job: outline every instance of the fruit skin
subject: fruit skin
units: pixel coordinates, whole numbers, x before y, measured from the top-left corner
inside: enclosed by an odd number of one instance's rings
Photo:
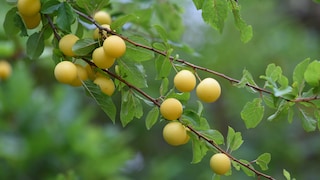
[[[98,85],[103,93],[104,93],[109,96],[110,96],[114,93],[115,89],[115,86],[113,81],[111,81],[113,80],[104,76],[100,75],[101,76],[97,76],[97,77],[94,81],[94,83]]]
[[[123,39],[118,36],[114,35],[111,35],[104,41],[103,46],[104,49],[106,54],[109,56],[116,58],[120,57],[121,56],[125,53],[126,49],[126,45]]]
[[[23,20],[27,29],[33,29],[37,27],[37,25],[38,27],[41,21],[41,14],[39,13],[35,14],[37,15],[31,16],[25,16],[21,14],[21,17]]]
[[[105,52],[103,48],[104,47],[99,47],[95,49],[92,54],[92,59],[96,66],[98,66],[100,68],[105,69],[110,67],[114,64],[115,60],[115,58],[113,57],[108,56]]]
[[[62,52],[65,55],[70,57],[75,56],[74,52],[72,50],[73,45],[79,40],[79,38],[73,34],[68,34],[64,36],[60,39],[59,44],[59,48]]]
[[[166,142],[171,145],[176,146],[182,145],[187,143],[188,142],[190,137],[189,136],[186,129],[180,122],[175,121],[167,123],[163,129],[163,137]]]
[[[41,8],[41,4],[40,0],[18,0],[17,5],[17,6],[19,13],[25,16],[34,16],[38,13],[39,13]]]
[[[75,64],[69,61],[60,61],[55,67],[54,72],[55,78],[56,78],[58,82],[66,84],[71,84],[77,77],[77,68]]]
[[[196,84],[196,80],[195,76],[191,71],[187,70],[181,70],[175,75],[174,80],[174,84],[177,90],[181,91],[182,92],[189,92],[193,90],[195,88]]]
[[[177,120],[181,115],[183,111],[183,109],[182,105],[179,100],[178,100],[174,98],[169,98],[165,100],[164,100],[160,106],[160,112],[163,117],[168,120]]]
[[[5,80],[9,78],[12,72],[12,68],[10,63],[5,60],[0,60],[0,78],[1,80]]]
[[[108,24],[110,25],[112,21],[110,14],[104,11],[99,11],[94,14],[94,19],[97,23],[102,24]]]
[[[95,40],[97,39],[104,38],[102,37],[101,36],[101,35],[99,31],[99,28],[96,28],[93,33],[93,37]],[[101,26],[110,30],[111,30],[110,25],[108,24],[102,24]],[[104,37],[105,39],[107,36],[107,31],[104,31],[103,29],[102,33]]]
[[[205,78],[205,79],[201,81],[198,85],[196,89],[196,93],[199,99],[205,102],[209,103],[214,102],[220,97],[221,93],[221,89],[220,85],[215,79],[211,78]]]
[[[223,153],[216,153],[218,154],[214,154],[210,159],[210,166],[211,168],[215,173],[219,175],[223,175],[227,173],[230,170],[231,166],[231,162],[229,157]]]
[[[77,69],[77,77],[72,81],[70,85],[77,87],[82,85],[82,81],[84,81],[88,79],[88,75],[87,71],[84,67],[79,64],[75,64]]]

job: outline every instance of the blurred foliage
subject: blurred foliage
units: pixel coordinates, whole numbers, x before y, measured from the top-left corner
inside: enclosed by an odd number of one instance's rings
[[[107,121],[106,115],[87,97],[82,89],[76,89],[56,84],[52,74],[53,63],[48,52],[43,55],[40,60],[22,62],[25,39],[9,39],[0,28],[0,57],[9,59],[14,66],[13,76],[7,82],[0,82],[0,179],[152,179],[156,180],[171,179],[208,179],[213,175],[208,166],[210,153],[200,164],[192,164],[191,144],[181,147],[169,147],[162,139],[161,130],[165,123],[161,122],[147,132],[144,120],[136,120],[123,129],[119,129],[119,121],[114,125]],[[228,17],[222,35],[213,30],[201,21],[201,12],[196,10],[194,6],[188,3],[183,4],[185,9],[178,9],[183,13],[183,22],[173,23],[165,19],[154,19],[169,27],[179,26],[172,33],[184,33],[182,38],[173,40],[191,47],[188,54],[178,48],[174,51],[188,61],[216,70],[235,78],[240,79],[243,69],[249,70],[258,84],[262,86],[259,76],[263,74],[268,64],[274,63],[282,67],[284,75],[291,74],[294,66],[307,57],[319,59],[319,33],[305,26],[287,11],[288,6],[284,3],[274,0],[267,1],[240,1],[243,19],[253,27],[253,38],[246,45],[241,42],[238,31],[234,29],[232,17]],[[216,104],[205,107],[205,115],[214,129],[220,129],[226,136],[229,125],[242,133],[244,145],[233,155],[240,158],[252,160],[262,153],[269,152],[272,156],[267,173],[277,178],[282,176],[282,169],[288,170],[294,178],[315,180],[319,175],[320,147],[319,140],[320,136],[319,132],[306,133],[296,119],[290,125],[286,120],[270,123],[264,118],[259,126],[253,129],[247,130],[239,114],[245,103],[257,96],[231,86],[227,81],[219,79],[222,84],[222,97]],[[148,7],[148,2],[116,4],[118,10],[128,13],[142,7]],[[160,81],[154,81],[156,73],[146,68],[146,72],[150,80],[148,93],[157,95]],[[222,179],[249,179],[241,172],[234,171],[232,177],[222,177]],[[1,17],[3,17],[9,6],[1,0]],[[111,12],[116,16],[120,16],[122,12]],[[141,9],[141,14],[148,11]],[[153,63],[146,62],[147,67]],[[163,13],[158,8],[157,13]],[[179,47],[184,50],[189,47]],[[2,25],[4,18],[0,19]]]

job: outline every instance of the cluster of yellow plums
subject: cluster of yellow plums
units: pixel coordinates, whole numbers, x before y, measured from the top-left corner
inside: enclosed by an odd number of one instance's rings
[[[188,134],[189,129],[182,124],[178,120],[181,116],[183,112],[183,107],[181,103],[178,99],[174,98],[167,98],[161,103],[160,108],[160,112],[163,117],[171,122],[167,123],[163,129],[163,137],[166,142],[171,145],[176,146],[186,144],[190,138]],[[221,92],[221,88],[219,82],[212,78],[206,78],[200,81],[198,85],[194,73],[188,70],[181,70],[175,75],[174,80],[174,85],[177,90],[181,92],[192,92],[196,87],[196,94],[199,99],[204,102],[209,103],[215,102],[220,96]],[[231,166],[230,158],[226,154],[222,153],[217,153],[212,156],[210,160],[210,166],[213,171],[217,174],[222,175],[228,172]]]
[[[12,68],[10,63],[8,61],[4,60],[0,60],[0,81],[3,80],[5,80],[9,78],[12,72]]]
[[[41,20],[41,13],[40,15],[41,4],[40,0],[18,0],[17,5],[18,11],[20,15],[20,16],[24,22],[27,29],[33,29],[37,27],[40,24]]]
[[[83,81],[89,79],[93,80],[93,82],[99,86],[102,92],[110,96],[114,93],[115,87],[113,80],[106,76],[98,72],[94,72],[90,65],[83,66],[79,64],[76,64],[70,61],[62,61],[55,66],[54,74],[57,80],[62,83],[69,84],[73,86],[81,86]],[[105,31],[103,31],[104,36],[102,46],[97,47],[92,53],[92,61],[98,68],[102,69],[106,69],[111,67],[115,62],[116,58],[120,57],[125,53],[126,49],[126,45],[123,39],[118,36],[114,35],[106,36]],[[76,56],[72,49],[74,45],[79,39],[76,35],[72,34],[68,34],[59,39],[59,49],[65,56],[72,57]],[[110,28],[111,18],[108,12],[100,11],[94,14],[94,18],[97,23],[104,25],[106,25],[102,27],[106,27]],[[99,30],[95,30],[94,34],[100,35]]]

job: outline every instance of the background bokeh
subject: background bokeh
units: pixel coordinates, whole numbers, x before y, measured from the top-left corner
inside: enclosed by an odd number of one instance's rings
[[[211,179],[213,174],[208,166],[210,153],[198,164],[192,164],[191,143],[181,147],[171,147],[162,140],[162,129],[165,122],[159,122],[150,131],[146,130],[144,118],[135,120],[123,129],[119,121],[113,124],[82,88],[75,88],[57,83],[53,76],[54,63],[51,59],[51,50],[49,46],[39,60],[32,61],[25,58],[25,38],[8,39],[1,24],[0,35],[0,58],[8,60],[13,66],[13,74],[9,80],[0,82],[0,179],[19,179],[23,180],[48,179],[110,179],[115,180],[144,179],[164,180],[179,179]],[[234,28],[232,16],[230,13],[222,35],[205,24],[201,18],[201,11],[197,11],[191,2],[175,1],[183,11],[182,16],[183,34],[177,42],[191,47],[195,51],[187,52],[179,49],[175,51],[182,58],[193,63],[212,69],[237,79],[241,78],[243,69],[250,71],[258,84],[263,87],[263,82],[258,77],[263,74],[268,64],[273,63],[282,67],[283,73],[291,79],[294,66],[306,58],[318,59],[320,54],[319,48],[320,14],[319,5],[309,1],[292,0],[282,1],[273,0],[263,1],[240,1],[243,18],[253,26],[254,35],[251,41],[245,44],[240,41],[239,32]],[[232,86],[227,80],[216,77],[222,84],[222,96],[217,103],[205,106],[205,115],[213,128],[219,130],[225,135],[229,125],[242,133],[244,143],[240,150],[233,153],[235,157],[251,161],[264,152],[272,153],[272,159],[267,173],[278,179],[283,179],[282,170],[286,169],[297,179],[316,180],[320,173],[320,154],[319,131],[306,133],[296,117],[291,124],[285,119],[268,123],[267,116],[272,114],[272,109],[267,111],[262,123],[255,129],[246,129],[240,117],[240,111],[246,102],[258,96]],[[136,1],[120,1],[114,7],[114,13],[129,13],[137,8],[148,8],[159,1]],[[148,93],[158,94],[159,81],[154,80],[153,62],[145,62],[149,83]],[[3,24],[6,11],[13,7],[1,0],[0,23]],[[226,176],[220,179],[250,179],[242,172],[234,171],[231,177]],[[119,105],[119,94],[112,99]],[[201,72],[200,76],[213,76]]]

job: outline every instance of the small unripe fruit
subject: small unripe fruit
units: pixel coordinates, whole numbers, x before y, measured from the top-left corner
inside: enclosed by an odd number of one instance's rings
[[[221,89],[220,85],[215,79],[211,78],[205,78],[205,79],[201,81],[198,85],[196,89],[196,93],[199,99],[205,102],[209,103],[214,102],[219,98],[221,93]]]
[[[94,81],[94,83],[98,85],[103,93],[107,94],[106,95],[110,96],[114,93],[115,89],[115,86],[113,81],[111,81],[113,80],[104,76],[97,76],[97,77]]]
[[[189,92],[193,90],[196,85],[196,80],[195,76],[191,71],[187,70],[181,70],[175,75],[174,80],[174,84],[177,90],[181,91],[182,92]]]
[[[95,65],[100,68],[104,69],[109,68],[114,64],[115,60],[115,58],[107,55],[104,50],[103,47],[99,47],[95,49],[92,54],[92,59]]]
[[[69,34],[64,36],[60,39],[59,44],[59,48],[63,54],[70,57],[75,56],[74,51],[73,53],[72,48],[74,45],[79,39],[78,37],[73,34]]]
[[[190,137],[189,136],[187,133],[186,128],[179,122],[174,121],[167,124],[166,125],[163,130],[163,137],[166,142],[171,145],[176,146],[186,144],[189,140]]]
[[[109,56],[116,58],[120,57],[121,56],[125,53],[126,49],[126,45],[123,39],[118,36],[114,35],[110,35],[112,36],[106,37],[108,38],[104,41],[103,46],[104,49],[106,54]]]
[[[217,174],[219,175],[223,175],[227,173],[230,169],[231,167],[231,162],[229,157],[223,153],[217,153],[212,156],[210,160],[210,166],[213,171]]]
[[[8,62],[4,60],[0,60],[0,78],[1,80],[5,80],[9,78],[12,72],[12,68],[10,64],[9,62],[8,64]]]
[[[84,81],[88,79],[88,74],[85,68],[82,66],[78,64],[75,64],[77,68],[77,76],[70,85],[74,86],[78,87],[76,86],[80,86],[82,85],[82,81]]]
[[[102,24],[108,24],[110,25],[112,21],[111,16],[109,15],[110,14],[104,11],[99,11],[94,14],[94,19],[97,23]]]
[[[165,100],[164,100],[160,106],[160,112],[163,117],[168,120],[175,120],[179,118],[182,115],[183,109],[182,105],[179,100],[178,100],[174,98],[169,98]]]
[[[35,14],[37,15],[31,16],[25,16],[21,14],[21,17],[23,20],[27,29],[33,29],[35,28],[40,24],[41,20],[41,14],[39,13]]]
[[[71,84],[77,77],[77,68],[75,64],[69,61],[61,61],[63,62],[59,62],[55,67],[54,72],[55,77],[59,82],[67,84]]]
[[[34,16],[38,13],[40,12],[41,6],[40,0],[18,0],[17,5],[17,6],[19,13],[25,16]]]

